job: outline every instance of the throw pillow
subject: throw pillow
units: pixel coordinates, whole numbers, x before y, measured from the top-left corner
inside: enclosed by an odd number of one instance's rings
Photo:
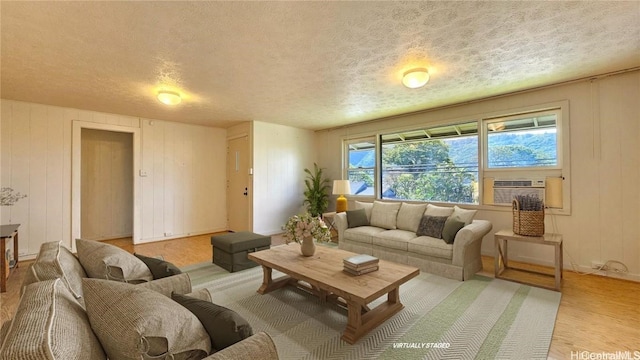
[[[172,299],[183,306],[190,311],[199,319],[210,336],[212,347],[216,350],[221,350],[253,335],[253,330],[246,320],[234,311],[207,301],[196,299],[188,296],[176,294],[172,294]]]
[[[96,241],[77,239],[76,243],[79,260],[89,277],[120,281],[123,282],[138,283],[153,280],[153,275],[145,263],[126,251],[113,245],[103,243]]]
[[[370,222],[372,209],[373,207],[373,203],[355,201],[355,209],[364,209],[367,217],[367,222]]]
[[[428,204],[416,204],[402,203],[398,213],[397,222],[397,228],[403,230],[412,231],[410,232],[416,233],[423,215],[424,215],[427,205]]]
[[[425,213],[425,215],[436,216],[449,216],[453,213],[454,209],[451,207],[447,207],[437,206],[430,204],[428,204]]]
[[[396,229],[396,225],[397,215],[401,205],[401,203],[387,203],[378,201],[374,201],[371,216],[370,225],[391,230]]]
[[[24,293],[11,322],[7,322],[2,326],[6,331],[4,338],[4,343],[0,349],[0,359],[44,359],[57,360],[80,359],[107,359],[98,338],[91,329],[90,322],[84,309],[61,279],[40,281],[24,287]]]
[[[35,282],[60,278],[67,286],[76,299],[82,302],[82,279],[88,276],[76,256],[60,242],[46,242],[41,245],[38,255],[34,263],[28,270],[23,282],[22,287],[23,287]]]
[[[456,205],[453,212],[452,217],[456,218],[460,221],[464,222],[465,225],[469,225],[472,221],[477,211],[478,210],[469,210],[463,209],[459,207]]]
[[[427,236],[440,239],[442,238],[442,232],[446,221],[448,217],[446,216],[436,216],[424,215],[421,220],[417,233],[417,236]]]
[[[83,287],[87,314],[92,328],[103,347],[109,359],[144,359],[157,358],[186,359],[207,357],[211,350],[210,337],[196,316],[188,310],[168,297],[154,291],[130,284],[98,279],[83,279]]]
[[[455,237],[459,230],[461,230],[465,225],[465,223],[451,216],[446,221],[442,230],[442,239],[448,244],[453,244]]]
[[[151,272],[154,280],[175,275],[183,273],[180,269],[173,264],[164,260],[146,256],[135,253],[133,255],[139,259],[144,262]]]
[[[348,228],[352,228],[362,226],[368,226],[369,224],[365,210],[366,209],[359,209],[355,210],[350,210],[346,211],[347,220],[348,224]]]

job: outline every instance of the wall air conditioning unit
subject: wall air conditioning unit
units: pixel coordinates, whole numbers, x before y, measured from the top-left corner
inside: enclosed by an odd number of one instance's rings
[[[498,205],[511,205],[515,196],[518,195],[532,195],[540,199],[545,200],[545,178],[539,179],[495,179],[493,182],[493,204]]]

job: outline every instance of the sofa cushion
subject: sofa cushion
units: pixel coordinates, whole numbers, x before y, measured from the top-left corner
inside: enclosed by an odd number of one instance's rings
[[[465,226],[470,224],[472,221],[474,217],[477,212],[477,210],[471,210],[463,209],[459,207],[456,205],[452,214],[451,217],[455,218],[458,220],[463,222]]]
[[[428,204],[424,215],[437,216],[449,216],[453,213],[454,209],[453,207],[445,207]]]
[[[145,263],[153,275],[153,279],[158,279],[175,275],[181,274],[183,272],[173,264],[164,260],[152,257],[145,256],[140,254],[134,253],[133,255]]]
[[[424,215],[421,221],[417,232],[417,236],[427,236],[437,238],[442,238],[442,231],[444,227],[445,223],[448,218],[447,216],[436,216]]]
[[[86,273],[78,259],[60,242],[46,242],[41,245],[38,255],[35,261],[28,270],[23,282],[23,287],[35,282],[60,278],[69,289],[76,299],[82,298],[82,278],[88,277]]]
[[[465,223],[459,220],[455,216],[450,216],[446,221],[443,228],[442,233],[442,239],[448,244],[453,244],[455,237],[459,230],[465,226]]]
[[[25,286],[24,292],[0,350],[0,359],[52,359],[57,360],[78,359],[107,359],[101,345],[92,330],[86,313],[62,279],[42,281]]]
[[[93,329],[110,359],[171,358],[176,359],[204,358],[211,350],[210,339],[205,329],[195,315],[172,299],[152,290],[126,283],[96,279],[83,279],[83,286],[87,315]]]
[[[347,220],[348,228],[352,228],[362,226],[368,226],[369,222],[366,213],[364,209],[358,209],[356,210],[346,211]]]
[[[212,348],[218,351],[223,349],[253,335],[253,330],[247,321],[234,311],[219,305],[210,302],[197,299],[188,296],[176,294],[172,294],[172,299],[179,303],[194,314],[201,322],[209,335],[211,340]]]
[[[403,230],[411,231],[414,233],[416,233],[421,220],[426,210],[427,204],[416,204],[402,203],[397,216],[397,228]]]
[[[408,240],[412,239],[416,237],[415,233],[410,231],[397,229],[395,230],[389,230],[381,232],[375,235],[372,240],[373,245],[406,251],[408,250],[407,244]]]
[[[378,201],[374,201],[372,210],[371,214],[370,225],[378,227],[385,229],[396,229],[397,215],[401,205],[401,203],[387,203]]]
[[[415,238],[408,241],[408,250],[410,253],[414,253],[451,260],[452,260],[453,256],[453,244],[448,244],[443,240],[430,237],[426,236],[421,236],[416,238]]]
[[[373,203],[367,202],[365,202],[355,201],[355,209],[364,209],[369,223],[371,220],[371,216],[373,205]]]
[[[373,236],[386,230],[378,227],[368,226],[361,226],[361,227],[346,229],[344,232],[344,237],[350,240],[355,242],[359,242],[368,244],[372,244],[372,240]]]
[[[113,280],[124,282],[137,283],[153,280],[153,275],[145,263],[126,251],[113,245],[96,241],[77,239],[76,244],[78,252],[78,258],[89,277],[94,278]]]

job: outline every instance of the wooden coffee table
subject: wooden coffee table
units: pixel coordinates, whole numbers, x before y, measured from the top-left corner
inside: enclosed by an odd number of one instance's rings
[[[341,338],[350,344],[354,344],[364,335],[398,312],[404,307],[400,302],[399,293],[400,285],[417,276],[419,272],[418,268],[382,260],[379,261],[379,270],[359,276],[354,276],[343,272],[343,259],[357,254],[342,250],[321,246],[317,246],[315,255],[310,257],[301,256],[299,244],[290,244],[248,254],[248,258],[263,266],[263,283],[257,292],[264,294],[288,285],[292,285],[317,295],[324,301],[335,301],[348,309],[347,326]],[[367,305],[387,293],[387,300],[372,309]],[[271,275],[273,268],[288,275],[274,280]]]

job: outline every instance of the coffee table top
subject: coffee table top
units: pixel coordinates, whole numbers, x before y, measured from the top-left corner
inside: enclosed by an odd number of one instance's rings
[[[285,273],[298,280],[307,281],[310,285],[320,287],[344,298],[348,297],[359,302],[367,304],[385,294],[419,274],[419,269],[411,266],[395,263],[379,259],[379,270],[369,273],[357,276],[343,272],[343,259],[357,254],[350,252],[324,246],[317,246],[315,254],[309,257],[302,256],[300,252],[300,245],[294,243],[248,254],[248,258],[262,265]]]

